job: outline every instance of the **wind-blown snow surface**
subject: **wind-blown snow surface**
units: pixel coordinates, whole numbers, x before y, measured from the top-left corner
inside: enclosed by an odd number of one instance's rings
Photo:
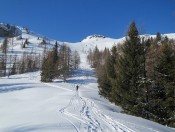
[[[65,83],[60,80],[56,80],[52,83],[40,83],[40,72],[30,73],[5,77],[0,78],[0,132],[30,132],[28,131],[37,132],[55,132],[59,131],[72,132],[89,132],[93,131],[98,132],[145,132],[173,132],[174,130],[154,122],[146,120],[145,119],[128,115],[121,113],[122,109],[109,102],[103,98],[98,95],[98,91],[96,79],[94,71],[90,67],[87,63],[86,57],[88,49],[97,46],[102,49],[106,47],[112,47],[112,45],[122,41],[124,39],[116,39],[104,38],[97,39],[93,40],[87,40],[82,42],[76,43],[68,43],[72,50],[76,50],[79,51],[81,58],[81,62],[80,67],[71,78],[68,79]],[[37,36],[27,35],[29,34],[23,34],[23,37],[29,38],[30,45],[28,45],[32,47],[27,48],[28,51],[37,45],[40,40],[37,40]],[[13,48],[14,52],[19,53],[26,49],[21,50],[17,41],[15,41],[16,44]],[[79,91],[76,93],[75,87],[77,84],[80,85]],[[42,48],[36,46],[38,52],[42,52]],[[52,45],[54,42],[52,40]]]

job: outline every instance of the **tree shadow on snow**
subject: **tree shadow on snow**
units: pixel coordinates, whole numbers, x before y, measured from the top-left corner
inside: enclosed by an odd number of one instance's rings
[[[0,94],[3,93],[7,93],[17,91],[27,89],[32,88],[34,87],[30,86],[27,85],[32,83],[17,83],[15,84],[0,84]]]
[[[67,83],[78,84],[83,84],[96,83],[96,80],[94,79],[70,79],[66,81]]]
[[[27,77],[17,77],[9,76],[8,80],[9,79],[20,79],[29,78]]]
[[[90,77],[95,77],[95,72],[91,70],[85,69],[80,69],[73,71],[73,77],[79,77],[83,76]]]
[[[34,125],[28,126],[30,125],[26,126],[28,125],[24,126],[26,125],[21,125],[9,128],[8,127],[5,131],[4,129],[4,132],[23,132],[38,131],[42,131],[56,129],[54,130],[58,129],[58,124],[52,124],[48,125],[44,124],[42,125]]]
[[[79,70],[74,70],[71,77],[66,80],[66,83],[79,84],[83,84],[96,83],[96,79],[91,78],[94,77],[95,77],[95,72],[91,70],[85,69],[77,69]],[[58,79],[54,80],[54,83],[62,83],[65,81],[61,80],[56,80]]]
[[[91,70],[85,69],[77,69],[79,70],[75,70],[73,73],[73,76],[71,77],[77,77],[81,79],[76,79],[78,78],[74,79],[71,79],[71,78],[66,81],[66,82],[76,84],[83,84],[96,83],[96,80],[91,77],[95,77],[95,72]]]

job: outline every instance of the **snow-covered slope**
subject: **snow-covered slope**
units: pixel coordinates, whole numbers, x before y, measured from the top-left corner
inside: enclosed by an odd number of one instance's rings
[[[60,44],[64,44],[62,43],[69,45],[72,50],[83,51],[88,51],[90,48],[93,49],[97,46],[100,49],[98,50],[103,50],[106,48],[112,48],[113,45],[117,45],[119,43],[123,43],[125,39],[125,37],[117,39],[115,39],[103,36],[104,35],[92,35],[87,37],[80,42],[75,43],[67,42],[62,42],[55,40],[50,39],[44,36],[34,33],[31,31],[25,28],[18,26],[17,27],[17,28],[20,32],[19,36],[14,37],[14,38],[9,40],[8,51],[9,49],[9,54],[16,55],[20,55],[24,53],[24,52],[28,53],[35,52],[38,54],[42,54],[44,49],[44,45],[43,47],[40,45],[44,38],[44,40],[48,43],[46,48],[48,50],[53,47],[56,41]],[[162,34],[162,36],[166,36],[171,39],[175,39],[175,33],[171,33],[169,34]],[[21,44],[24,43],[24,42],[27,38],[29,42],[29,45],[26,46],[26,48],[22,48]],[[152,37],[156,37],[156,35],[152,35],[146,34],[148,35],[141,35],[141,37],[145,37],[149,38]],[[4,39],[3,37],[0,37],[0,46],[1,46]],[[1,22],[0,24],[2,26],[3,26]],[[20,35],[22,38],[22,39],[19,37]]]
[[[121,108],[114,105],[98,95],[98,91],[96,79],[92,70],[88,68],[87,64],[87,63],[80,66],[87,66],[87,67],[81,67],[76,73],[73,77],[69,78],[67,82],[65,83],[60,80],[56,80],[52,83],[42,83],[38,80],[40,80],[39,72],[30,73],[18,75],[10,76],[10,78],[4,77],[0,79],[0,132],[24,132],[28,131],[37,132],[54,132],[58,131],[73,132],[84,132],[88,131],[107,132],[174,132],[172,129],[159,124],[141,118],[128,115],[121,113]],[[80,85],[79,91],[76,93],[75,87],[77,84]]]
[[[121,108],[114,105],[98,95],[98,91],[96,79],[93,71],[89,67],[85,60],[81,65],[80,69],[76,71],[76,74],[72,77],[65,83],[60,80],[56,80],[52,83],[42,83],[38,80],[40,80],[39,72],[30,73],[18,75],[10,76],[10,78],[4,77],[0,79],[0,132],[24,132],[28,131],[37,132],[54,132],[58,131],[73,132],[84,132],[88,131],[109,132],[157,132],[173,132],[173,130],[160,124],[149,121],[141,118],[128,115],[121,113]],[[75,87],[77,84],[80,85],[79,91],[77,94]],[[86,59],[81,56],[81,59]]]
[[[66,43],[72,50],[76,50],[80,53],[81,61],[80,67],[71,78],[69,78],[65,84],[62,80],[56,80],[52,83],[40,83],[40,72],[36,72],[10,76],[11,77],[0,77],[0,132],[53,132],[61,131],[70,132],[84,132],[88,131],[105,132],[172,132],[175,130],[172,129],[154,122],[138,117],[127,115],[121,112],[122,110],[120,107],[116,106],[98,95],[98,91],[97,82],[94,71],[90,67],[87,62],[86,58],[89,48],[93,49],[96,45],[101,50],[106,47],[111,48],[114,44],[121,43],[125,38],[115,39],[103,37],[89,37],[81,42],[73,43]],[[22,30],[22,40],[18,40],[14,39],[14,44],[9,46],[9,54],[16,54],[20,56],[24,52],[29,52],[34,51],[42,54],[43,50],[39,45],[42,40],[42,36],[31,33],[28,34],[25,30]],[[29,44],[26,48],[22,49],[20,45],[27,37]],[[49,49],[55,44],[55,40],[50,40],[48,47]],[[80,87],[77,93],[74,87],[78,84]],[[175,34],[171,34],[169,35],[175,38]],[[62,42],[58,43],[62,45]]]

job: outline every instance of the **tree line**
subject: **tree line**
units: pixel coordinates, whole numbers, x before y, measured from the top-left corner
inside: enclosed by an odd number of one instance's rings
[[[38,46],[43,48],[43,54],[42,56],[32,50],[31,52],[25,52],[24,51],[22,55],[15,55],[13,52],[13,48],[10,52],[9,49],[10,43],[9,38],[5,38],[1,46],[0,47],[0,76],[8,76],[16,74],[20,74],[28,72],[32,72],[34,71],[41,70],[41,81],[46,82],[50,82],[55,78],[62,78],[65,82],[67,78],[72,75],[72,71],[78,69],[80,62],[80,57],[78,51],[71,51],[71,50],[66,44],[60,45],[56,42],[54,47],[51,49],[47,47],[48,42],[47,42],[45,38],[41,41]],[[30,44],[28,40],[29,39],[25,39],[24,44],[22,41],[21,47],[22,49],[26,48],[26,46]],[[22,39],[21,37],[18,39]]]
[[[40,69],[41,65],[41,56],[35,52],[31,51],[29,54],[29,52],[25,52],[21,55],[17,55],[13,54],[12,53],[8,51],[9,46],[9,42],[8,38],[5,38],[2,45],[1,44],[0,51],[1,49],[0,56],[0,76],[8,76],[12,75],[25,73],[28,72],[32,72]]]
[[[78,69],[78,67],[80,63],[80,57],[77,51],[72,52],[71,49],[65,44],[59,46],[61,47],[58,47],[58,43],[56,41],[55,45],[52,50],[45,53],[42,63],[41,72],[41,81],[44,82],[50,82],[54,79],[56,78],[63,79],[63,81],[67,81],[65,80],[72,75],[72,71]]]
[[[114,45],[110,51],[106,47],[104,51],[99,51],[97,47],[93,50],[90,50],[87,58],[91,66],[95,68],[98,80],[99,88],[99,94],[118,105],[122,106],[125,112],[133,115],[140,116],[144,118],[158,122],[162,124],[170,126],[175,127],[175,41],[168,39],[168,37],[163,37],[159,32],[155,38],[148,38],[140,37],[135,22],[132,22],[128,30],[126,39],[123,44]]]

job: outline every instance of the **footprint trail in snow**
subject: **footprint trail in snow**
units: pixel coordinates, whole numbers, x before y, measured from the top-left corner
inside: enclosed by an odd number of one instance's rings
[[[79,132],[83,131],[92,132],[104,132],[108,131],[125,132],[133,132],[135,131],[122,124],[112,119],[108,116],[104,114],[99,110],[98,109],[94,102],[86,98],[79,96],[78,92],[75,93],[75,94],[70,100],[69,104],[61,109],[58,110],[59,113],[62,118],[66,120],[71,124],[72,124],[75,129],[75,131]]]

